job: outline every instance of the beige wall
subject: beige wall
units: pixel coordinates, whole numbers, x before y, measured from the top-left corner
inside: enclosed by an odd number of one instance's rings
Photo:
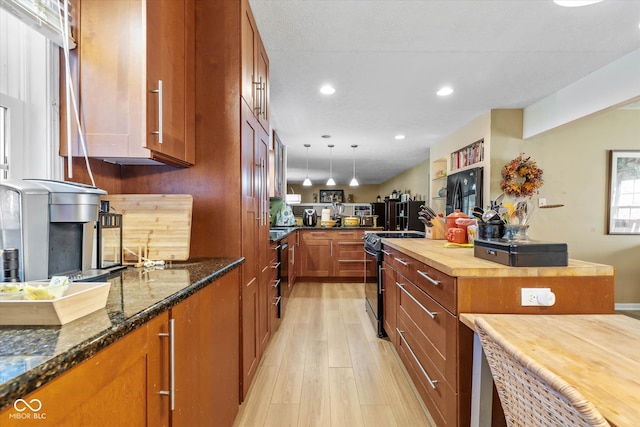
[[[395,189],[404,193],[408,193],[413,197],[418,196],[420,200],[429,200],[430,172],[430,160],[428,159],[423,162],[386,181],[379,186],[379,190],[384,200],[384,195],[389,196]]]
[[[550,204],[561,203],[564,207],[556,209],[538,210],[534,215],[530,234],[533,239],[568,242],[570,257],[595,262],[612,265],[616,268],[616,303],[640,303],[640,235],[607,235],[608,187],[608,149],[640,149],[640,109],[619,109],[605,112],[592,117],[581,119],[519,143],[514,143],[510,151],[513,156],[521,150],[532,157],[544,171],[545,182],[540,192],[540,197],[545,197]]]
[[[313,203],[313,193],[319,194],[320,190],[324,189],[339,190],[344,190],[345,198],[344,202],[346,202],[349,194],[353,194],[353,203],[366,203],[375,202],[376,198],[379,194],[380,185],[360,185],[357,187],[351,187],[347,185],[337,185],[333,187],[328,187],[325,185],[318,185],[307,187],[297,184],[298,185],[287,184],[288,191],[290,194],[292,188],[296,194],[301,194],[301,199],[302,203]]]

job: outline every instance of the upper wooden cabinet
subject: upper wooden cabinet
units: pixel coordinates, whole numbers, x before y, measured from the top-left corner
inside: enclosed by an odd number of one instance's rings
[[[115,2],[106,2],[102,0],[81,0],[78,4],[78,48],[72,52],[72,79],[79,102],[80,114],[89,156],[126,164],[153,164],[157,162],[186,166],[195,164],[195,0],[123,0]],[[61,155],[67,155],[66,131],[65,91],[62,87],[61,130]],[[74,125],[72,131],[71,155],[82,156],[83,151]]]
[[[269,84],[269,60],[258,30],[256,23],[249,5],[248,0],[242,0],[241,21],[241,41],[242,97],[249,106],[263,128],[269,133],[269,93],[270,89]]]

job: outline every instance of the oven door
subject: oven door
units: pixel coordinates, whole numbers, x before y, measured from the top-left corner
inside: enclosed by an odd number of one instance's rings
[[[381,254],[365,245],[364,251],[366,259],[375,262],[377,275],[374,280],[369,279],[365,281],[365,299],[366,309],[370,316],[379,336],[381,336],[382,330],[382,309],[381,274]]]

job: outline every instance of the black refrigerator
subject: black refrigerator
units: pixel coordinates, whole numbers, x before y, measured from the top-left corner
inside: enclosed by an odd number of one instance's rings
[[[447,180],[446,213],[447,215],[459,209],[470,217],[472,217],[471,211],[474,206],[483,207],[482,193],[483,183],[483,168],[479,167],[466,170],[448,175]]]

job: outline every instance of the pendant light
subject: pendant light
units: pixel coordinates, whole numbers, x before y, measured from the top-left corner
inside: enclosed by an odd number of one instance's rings
[[[306,173],[306,177],[302,185],[305,186],[312,186],[312,183],[309,178],[308,173],[309,169],[308,165],[308,161],[309,155],[308,157],[308,152],[310,145],[311,144],[304,144],[304,145],[306,149],[306,167],[307,171]]]
[[[358,146],[359,145],[351,145],[351,146],[353,149],[353,177],[350,183],[350,186],[359,186],[359,184],[356,178],[355,169],[355,161],[356,163],[355,151]]]
[[[334,146],[335,145],[331,144],[327,146],[330,148],[330,176],[326,184],[328,186],[334,186],[335,184],[335,182],[332,177],[332,150]]]

